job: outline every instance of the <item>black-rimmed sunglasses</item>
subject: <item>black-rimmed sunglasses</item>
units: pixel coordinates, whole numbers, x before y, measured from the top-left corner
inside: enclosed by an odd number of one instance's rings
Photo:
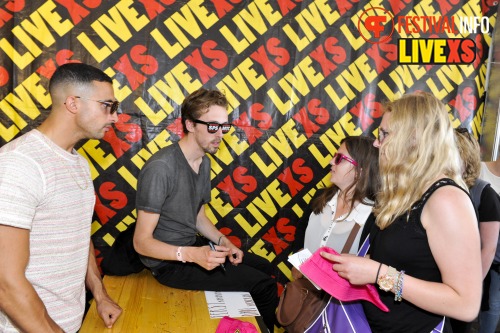
[[[195,123],[203,124],[207,126],[207,131],[212,134],[216,133],[219,129],[220,128],[223,134],[225,134],[229,132],[232,126],[233,125],[229,123],[225,123],[221,124],[216,122],[207,122],[200,120],[196,119],[192,121]]]
[[[101,103],[101,104],[106,106],[107,109],[109,109],[109,113],[112,115],[117,111],[120,103],[117,101],[111,101],[99,100],[95,100],[84,97],[79,96],[75,96],[73,97],[78,98],[96,102]]]

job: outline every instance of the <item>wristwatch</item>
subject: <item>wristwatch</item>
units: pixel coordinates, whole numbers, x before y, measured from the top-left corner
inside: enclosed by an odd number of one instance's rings
[[[390,266],[389,266],[386,274],[379,277],[377,282],[381,290],[388,292],[394,289],[396,281],[396,278],[398,273],[396,269]]]

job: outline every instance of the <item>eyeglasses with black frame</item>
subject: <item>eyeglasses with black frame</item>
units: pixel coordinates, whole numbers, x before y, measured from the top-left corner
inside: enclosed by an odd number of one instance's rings
[[[97,100],[91,99],[84,97],[79,96],[75,96],[73,97],[78,98],[96,102],[101,103],[101,104],[106,106],[106,107],[109,111],[110,115],[112,115],[116,112],[117,112],[120,102],[116,101]]]
[[[378,136],[377,138],[380,144],[382,143],[389,134],[389,132],[384,130],[383,129],[379,127],[378,132]]]
[[[229,123],[223,123],[221,124],[217,122],[207,122],[197,119],[196,119],[192,122],[202,124],[207,126],[207,129],[208,133],[212,134],[216,133],[219,129],[220,128],[223,134],[225,134],[229,132],[233,124]]]
[[[333,162],[335,165],[339,165],[343,160],[349,161],[348,162],[355,166],[358,166],[358,163],[353,159],[343,154],[339,153],[335,153],[333,157]]]

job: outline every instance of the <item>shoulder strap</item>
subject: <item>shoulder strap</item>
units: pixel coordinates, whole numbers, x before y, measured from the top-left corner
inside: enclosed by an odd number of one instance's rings
[[[483,190],[489,183],[483,180],[478,178],[475,183],[470,189],[470,195],[475,208],[478,210],[480,203],[481,195]]]
[[[342,253],[349,253],[349,249],[350,250],[358,232],[360,228],[360,225],[356,223],[354,223],[354,225],[349,235],[341,252]]]

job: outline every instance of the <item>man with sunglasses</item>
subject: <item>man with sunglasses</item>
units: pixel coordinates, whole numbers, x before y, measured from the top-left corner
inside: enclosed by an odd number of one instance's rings
[[[123,310],[106,294],[96,262],[94,250],[90,235],[95,196],[88,164],[74,149],[75,144],[82,139],[101,139],[117,120],[116,110],[118,103],[115,99],[111,79],[102,71],[92,66],[79,63],[61,65],[54,73],[48,86],[52,102],[51,112],[41,125],[0,148],[0,332],[76,332],[80,328],[85,308],[86,285],[96,300],[98,311],[106,327],[111,327]]]
[[[139,176],[136,202],[137,220],[134,238],[134,245],[142,260],[159,282],[168,286],[181,289],[223,291],[245,291],[250,292],[268,328],[272,333],[274,326],[277,301],[277,284],[270,275],[272,268],[267,260],[249,253],[245,254],[214,226],[205,213],[205,205],[211,200],[210,161],[205,153],[214,154],[219,148],[223,135],[231,130],[231,125],[228,120],[227,99],[220,91],[201,88],[186,97],[181,107],[182,122],[184,135],[180,141],[162,149],[152,156],[143,167]],[[211,247],[206,244],[212,242]]]

